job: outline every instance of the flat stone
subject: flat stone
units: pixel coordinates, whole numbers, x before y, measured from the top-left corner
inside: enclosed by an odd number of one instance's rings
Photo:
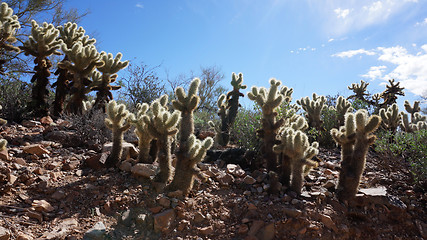
[[[238,229],[238,234],[243,235],[247,234],[247,233],[249,230],[248,226],[246,225],[248,224],[241,224]]]
[[[157,232],[164,232],[168,230],[171,224],[172,224],[176,217],[175,211],[173,209],[169,209],[165,211],[154,215],[154,230]]]
[[[92,228],[87,231],[83,237],[84,240],[101,240],[105,239],[106,231],[106,227],[103,222],[97,222]]]
[[[242,169],[241,169],[240,165],[234,164],[227,164],[226,169],[227,169],[227,173],[228,173],[236,177],[242,177],[246,174],[244,170]]]
[[[200,212],[196,212],[193,219],[195,223],[200,223],[204,221],[205,220],[205,216],[201,213]]]
[[[0,240],[9,240],[11,236],[9,230],[1,226],[0,227]]]
[[[9,161],[9,157],[7,148],[3,149],[5,150],[0,151],[0,160],[7,161]]]
[[[320,215],[320,219],[323,224],[328,228],[334,231],[334,232],[338,232],[338,229],[333,221],[330,216],[329,216],[322,214],[318,214]]]
[[[379,187],[363,189],[360,189],[358,190],[366,195],[371,196],[385,196],[387,195],[387,191],[386,187],[382,186],[379,186]]]
[[[17,240],[33,240],[33,237],[30,236],[23,233],[19,233],[17,237]]]
[[[53,120],[50,116],[46,116],[40,119],[41,124],[48,125],[52,125],[54,121]]]
[[[132,163],[128,161],[125,161],[121,162],[121,163],[119,167],[119,169],[123,171],[130,172],[132,167]]]
[[[26,166],[27,164],[25,160],[26,159],[21,158],[17,158],[13,160],[15,161],[14,162],[21,165]]]
[[[233,175],[226,173],[223,172],[221,173],[217,176],[217,180],[221,183],[219,184],[226,185],[230,185],[233,181],[234,183],[234,179]]]
[[[124,142],[122,144],[122,155],[121,160],[123,161],[131,158],[136,159],[137,159],[139,154],[139,151],[132,143]],[[111,152],[113,143],[112,142],[104,144],[102,151],[105,152]]]
[[[296,218],[300,216],[302,213],[302,211],[294,208],[284,208],[283,210],[284,214],[290,217]]]
[[[335,188],[335,186],[336,186],[334,181],[328,181],[322,186],[325,187],[327,189],[331,188]]]
[[[24,120],[21,122],[22,126],[29,128],[34,127],[41,125],[41,122],[32,120]]]
[[[32,208],[39,212],[50,212],[54,210],[50,203],[45,200],[34,200],[32,204]]]
[[[94,170],[99,170],[103,168],[104,168],[104,163],[105,161],[108,157],[109,153],[105,152],[97,154],[85,159],[85,162],[86,166]]]
[[[133,174],[136,176],[147,178],[155,177],[157,168],[153,164],[137,163],[139,164],[135,164],[131,169],[132,174]]]
[[[259,230],[261,231],[257,234],[258,239],[263,240],[270,240],[274,239],[275,233],[275,226],[274,222],[267,224],[263,229]]]
[[[243,182],[249,185],[251,185],[255,183],[256,183],[256,178],[255,180],[252,176],[248,175],[244,177]]]
[[[50,152],[41,145],[37,144],[31,144],[33,145],[24,146],[23,148],[23,152],[26,153],[30,154],[34,154],[40,157],[44,154],[50,154]]]
[[[76,169],[79,165],[80,163],[81,162],[77,160],[75,161],[71,161],[67,163],[64,164],[62,168],[62,170],[63,170],[67,171]]]
[[[214,231],[214,230],[213,226],[209,226],[207,227],[199,228],[200,233],[203,235],[209,235],[213,233]]]
[[[168,198],[164,197],[162,197],[158,199],[158,203],[162,206],[166,208],[169,208],[171,203],[171,202]]]

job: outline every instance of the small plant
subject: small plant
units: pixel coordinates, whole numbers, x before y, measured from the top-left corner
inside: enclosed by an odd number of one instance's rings
[[[240,105],[239,102],[239,97],[243,97],[245,95],[239,91],[242,89],[246,89],[246,85],[242,85],[243,81],[243,74],[240,72],[238,76],[233,72],[232,77],[231,85],[233,86],[233,90],[227,93],[227,95],[223,94],[218,98],[217,104],[219,109],[218,114],[221,119],[221,127],[215,125],[211,120],[209,123],[209,125],[214,128],[217,134],[217,141],[220,145],[225,146],[229,143],[230,137],[230,129],[234,122],[237,115],[238,109]]]
[[[124,132],[130,129],[130,123],[128,122],[128,118],[130,114],[126,108],[124,104],[118,104],[113,100],[111,100],[106,107],[107,118],[105,119],[105,123],[108,128],[112,130],[113,144],[111,152],[107,159],[106,158],[105,166],[109,167],[113,167],[120,161],[122,153],[122,147]]]
[[[346,114],[345,123],[339,130],[335,128],[331,130],[331,135],[337,143],[341,145],[341,156],[342,160],[341,164],[341,168],[337,190],[338,198],[342,201],[351,199],[356,195],[361,177],[364,170],[366,159],[366,155],[370,146],[375,142],[376,136],[372,134],[378,127],[381,122],[381,118],[376,115],[372,115],[368,120],[368,114],[366,110],[358,110],[355,114],[351,113]]]

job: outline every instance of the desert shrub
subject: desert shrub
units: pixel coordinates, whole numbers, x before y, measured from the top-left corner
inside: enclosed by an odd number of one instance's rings
[[[65,120],[71,122],[71,127],[83,142],[90,145],[98,144],[102,146],[103,144],[111,139],[111,132],[104,123],[106,116],[102,109],[92,109],[88,112],[83,114],[65,114],[61,117]]]
[[[195,111],[194,114],[194,126],[196,130],[200,131],[204,131],[211,130],[211,128],[208,123],[210,121],[214,121],[215,123],[219,122],[219,118],[216,112],[204,110],[200,110],[202,111]]]
[[[427,141],[427,130],[422,130],[411,133],[401,132],[394,134],[389,131],[380,131],[378,134],[378,139],[375,145],[375,151],[385,154],[389,154],[393,156],[399,156],[408,161],[411,166],[411,173],[413,174],[415,182],[421,185],[427,181],[427,144],[425,144]]]
[[[359,99],[355,99],[355,100],[350,99],[349,101],[351,102],[352,106],[352,108],[356,111],[360,109],[366,109],[370,115],[374,113],[375,111],[375,107],[367,102]]]
[[[25,82],[12,78],[8,78],[4,76],[0,76],[0,104],[2,107],[1,115],[8,121],[20,122],[29,115],[27,104],[31,98],[31,85]]]
[[[250,150],[258,151],[260,149],[261,143],[260,139],[256,136],[256,131],[261,128],[261,122],[262,114],[260,110],[255,106],[254,109],[250,109],[240,108],[233,126],[231,130],[231,143],[236,144],[245,149]]]

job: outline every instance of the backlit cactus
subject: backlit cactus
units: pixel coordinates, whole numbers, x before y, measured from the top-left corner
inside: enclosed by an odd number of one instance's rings
[[[287,172],[284,174],[289,174],[289,168],[291,171],[292,180],[291,182],[290,189],[300,195],[303,185],[303,180],[304,174],[308,174],[311,168],[316,167],[317,163],[309,159],[318,154],[318,143],[316,142],[310,145],[306,134],[299,130],[295,130],[291,128],[287,128],[282,132],[281,139],[281,143],[274,146],[274,151],[277,153],[281,153],[287,157],[290,164],[284,170]],[[285,176],[289,178],[291,176]]]
[[[73,79],[71,89],[70,91],[71,95],[71,99],[67,105],[66,110],[71,113],[82,113],[82,108],[83,102],[86,98],[86,94],[91,91],[90,86],[92,82],[89,78],[92,72],[96,67],[100,67],[105,64],[100,60],[100,55],[93,44],[84,45],[87,38],[83,38],[82,41],[76,42],[70,50],[64,43],[62,46],[62,51],[67,55],[69,60],[62,62],[58,63],[59,68],[68,69],[73,75]]]
[[[8,3],[2,2],[0,8],[0,48],[8,52],[18,52],[21,50],[17,47],[12,45],[17,40],[15,36],[17,30],[21,27],[17,16],[13,14],[13,9],[8,7]],[[5,59],[1,58],[0,61],[0,72],[3,72],[2,65],[9,59]]]
[[[190,83],[189,89],[187,95],[182,87],[178,87],[175,92],[176,100],[172,100],[172,104],[175,109],[181,112],[179,148],[176,154],[177,158],[175,173],[173,180],[169,186],[169,190],[181,190],[186,194],[191,190],[195,176],[202,177],[196,164],[204,159],[207,151],[213,144],[213,139],[209,137],[202,142],[196,139],[194,135],[194,127],[193,112],[197,107],[200,100],[198,93],[198,88],[200,84],[200,80],[196,78]]]
[[[112,130],[113,143],[111,152],[106,161],[105,164],[106,167],[112,167],[116,165],[120,160],[122,156],[122,148],[124,133],[130,128],[130,124],[128,118],[130,114],[128,110],[126,110],[126,106],[123,104],[118,104],[113,100],[107,104],[106,108],[107,118],[105,119],[105,123],[108,128]]]
[[[242,85],[243,81],[243,74],[239,72],[239,76],[232,72],[232,78],[231,85],[233,86],[233,90],[227,93],[227,95],[222,94],[218,99],[217,104],[219,109],[218,114],[221,119],[221,127],[217,126],[210,120],[209,125],[215,129],[216,133],[216,138],[219,145],[225,146],[229,143],[230,133],[230,129],[234,122],[237,115],[238,109],[240,105],[239,102],[239,97],[244,97],[244,94],[240,92],[240,89],[246,89],[246,85]]]
[[[301,105],[301,107],[305,110],[306,114],[305,115],[308,121],[309,126],[318,129],[316,130],[321,130],[322,121],[321,118],[321,114],[322,110],[326,108],[325,101],[326,103],[326,98],[323,96],[317,96],[316,93],[313,93],[313,100],[311,100],[307,97],[297,100],[297,104]]]
[[[415,113],[420,112],[421,110],[420,105],[419,107],[420,101],[414,101],[413,107],[409,102],[410,101],[405,100],[404,105],[405,109],[411,116],[411,122],[414,123],[415,121]]]
[[[132,114],[130,117],[131,125],[132,123],[135,127],[135,134],[137,135],[138,139],[138,147],[139,149],[138,162],[145,163],[153,163],[154,159],[151,159],[150,152],[150,144],[153,138],[153,137],[149,132],[147,124],[145,124],[143,119],[149,109],[149,105],[147,103],[143,103],[141,104],[137,104],[137,111],[136,115]]]
[[[420,130],[427,129],[427,116],[424,116],[417,112],[414,115],[413,122],[410,122],[408,119],[408,114],[407,114],[403,112],[400,113],[401,117],[400,126],[401,127],[403,131],[410,133],[411,132],[415,132]]]
[[[122,54],[118,53],[115,58],[111,53],[100,52],[100,60],[105,64],[97,68],[102,74],[100,81],[94,83],[95,86],[90,89],[97,91],[95,107],[103,109],[105,105],[108,101],[113,99],[113,96],[111,90],[117,90],[121,88],[121,86],[115,86],[110,84],[116,81],[117,76],[117,72],[127,67],[130,61],[121,62]]]
[[[372,134],[378,127],[381,122],[381,118],[375,114],[368,118],[368,114],[366,110],[362,109],[354,113],[350,113],[346,114],[345,123],[339,130],[335,128],[331,130],[331,135],[336,142],[341,145],[341,160],[342,158],[339,182],[337,189],[338,198],[343,201],[355,197],[366,162],[366,156],[370,145],[374,143],[376,139],[376,136]]]
[[[40,27],[34,19],[31,23],[32,25],[31,34],[26,42],[21,47],[25,54],[26,55],[31,55],[35,57],[34,63],[37,65],[34,67],[35,73],[30,81],[34,83],[32,91],[32,99],[30,106],[36,116],[45,116],[49,114],[49,106],[47,100],[48,93],[47,86],[49,83],[49,78],[51,74],[50,69],[52,64],[48,57],[53,54],[58,55],[62,54],[58,50],[61,48],[62,40],[56,38],[59,36],[59,30],[55,28],[52,24],[48,24],[45,22]]]
[[[263,87],[252,87],[252,91],[248,93],[248,98],[254,101],[261,107],[263,116],[262,119],[262,128],[257,131],[259,137],[263,139],[263,143],[261,150],[263,155],[263,159],[267,162],[267,166],[268,170],[273,171],[277,170],[277,154],[272,150],[276,142],[276,136],[280,128],[284,122],[284,119],[276,120],[277,112],[277,107],[284,101],[286,97],[280,93],[279,88],[281,82],[275,79],[270,79],[270,87],[268,90]]]
[[[354,83],[350,86],[352,87],[348,87],[348,89],[353,91],[354,93],[354,94],[349,96],[347,99],[358,99],[366,102],[366,101],[365,97],[370,95],[367,92],[367,86],[370,84],[366,82],[362,80],[361,79],[360,84]]]
[[[351,104],[348,100],[341,96],[339,96],[336,101],[336,106],[335,108],[338,120],[338,126],[340,126],[344,124],[345,116],[345,114],[349,112],[353,112],[353,107],[352,109]]]
[[[393,133],[395,133],[400,123],[401,116],[399,113],[398,105],[395,103],[386,109],[382,108],[379,113],[381,117],[383,126],[387,129],[391,131]]]
[[[177,134],[178,130],[176,127],[179,122],[180,117],[179,113],[176,109],[173,113],[169,113],[165,107],[163,107],[159,100],[157,100],[152,102],[150,106],[150,112],[143,116],[143,121],[146,125],[148,132],[153,138],[157,140],[158,150],[157,159],[159,163],[160,168],[160,172],[156,175],[155,181],[163,183],[167,183],[170,178],[171,174],[171,144],[173,136]]]

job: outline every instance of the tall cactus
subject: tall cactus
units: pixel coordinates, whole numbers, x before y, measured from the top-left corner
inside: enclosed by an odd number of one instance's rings
[[[355,197],[366,162],[366,156],[370,145],[374,143],[376,139],[376,136],[372,134],[378,127],[381,122],[381,118],[376,115],[372,115],[368,120],[368,114],[366,110],[361,109],[354,113],[350,113],[346,114],[345,123],[339,130],[335,128],[331,130],[331,135],[337,143],[341,145],[341,156],[342,160],[338,186],[337,189],[338,198],[343,201]]]
[[[336,101],[336,106],[335,108],[337,116],[338,124],[338,126],[340,126],[344,124],[345,116],[345,114],[349,112],[353,112],[353,107],[352,109],[351,104],[348,100],[341,96],[339,96]]]
[[[238,74],[232,73],[232,78],[231,85],[233,86],[233,90],[227,93],[227,95],[222,94],[218,99],[217,104],[219,109],[218,114],[221,119],[221,127],[217,126],[211,121],[209,123],[216,131],[216,138],[219,145],[225,146],[229,143],[230,133],[230,129],[234,122],[237,115],[238,109],[240,105],[239,102],[239,97],[243,97],[245,95],[239,91],[242,89],[246,89],[246,85],[242,85],[243,81],[243,74],[241,73]]]
[[[352,87],[348,87],[348,89],[353,91],[354,93],[354,94],[349,96],[347,99],[357,99],[361,100],[365,102],[367,101],[365,97],[370,95],[366,92],[367,90],[367,86],[370,84],[366,82],[362,80],[361,79],[360,84],[354,83],[350,86]]]
[[[303,185],[303,176],[308,173],[311,168],[317,166],[316,162],[309,160],[313,157],[318,154],[318,143],[314,142],[310,145],[306,134],[299,130],[293,131],[295,130],[291,128],[287,128],[282,134],[281,139],[281,143],[274,146],[274,151],[278,153],[282,153],[288,157],[290,162],[290,168],[292,171],[292,180],[290,189],[300,195]]]
[[[96,67],[100,67],[104,65],[104,62],[101,61],[99,52],[96,49],[94,45],[90,44],[85,44],[88,38],[83,38],[82,41],[76,42],[70,50],[64,43],[62,46],[62,51],[68,56],[69,60],[62,62],[58,63],[59,68],[68,69],[73,75],[73,79],[71,89],[71,99],[67,105],[66,110],[71,113],[81,113],[82,111],[83,102],[86,98],[86,94],[90,92],[91,90],[89,86],[92,82],[89,78],[92,72]]]
[[[150,144],[153,138],[148,129],[148,128],[147,124],[145,124],[143,119],[149,109],[149,105],[147,103],[143,103],[141,104],[137,104],[137,111],[136,115],[132,114],[131,116],[130,114],[130,119],[131,123],[135,126],[135,134],[137,135],[138,139],[138,147],[139,149],[138,162],[145,163],[152,163],[155,159],[151,159],[150,152]]]
[[[326,108],[325,101],[326,103],[326,97],[322,96],[317,96],[317,94],[313,92],[313,100],[311,100],[307,97],[297,100],[297,104],[301,105],[301,107],[305,110],[306,114],[305,115],[307,118],[309,126],[318,129],[316,130],[320,130],[322,129],[322,125],[321,114],[322,110]]]
[[[398,105],[395,102],[394,104],[387,108],[388,109],[381,108],[379,113],[382,120],[382,123],[386,129],[390,130],[393,133],[395,133],[400,122],[401,116],[399,113]]]
[[[166,108],[162,106],[159,99],[152,102],[150,106],[150,113],[143,116],[143,120],[150,135],[154,137],[157,141],[158,149],[158,153],[157,158],[160,167],[160,171],[154,180],[163,183],[167,183],[170,178],[171,174],[171,147],[172,137],[177,134],[178,130],[176,127],[178,123],[180,118],[179,111],[175,110],[172,114],[168,112]]]
[[[56,87],[54,104],[53,113],[56,117],[63,113],[64,103],[65,99],[70,90],[70,84],[73,78],[73,74],[67,69],[58,67],[54,74],[58,76],[57,81],[51,85],[52,87]],[[83,41],[82,40],[86,31],[81,27],[77,27],[76,23],[67,22],[62,26],[58,26],[59,34],[58,39],[61,39],[68,49],[71,49],[74,44],[79,41]],[[68,55],[65,54],[64,58],[60,61],[63,62],[68,61]],[[94,39],[90,39],[86,44],[92,44],[96,41]]]
[[[170,190],[181,190],[185,193],[187,193],[191,190],[195,176],[202,177],[199,170],[196,165],[196,164],[204,159],[206,152],[213,144],[213,139],[209,137],[202,141],[198,140],[194,135],[194,127],[193,112],[197,107],[200,100],[199,96],[197,94],[200,81],[197,77],[191,82],[187,95],[182,87],[178,87],[175,92],[177,99],[172,101],[172,104],[175,109],[181,112],[179,147],[177,154],[177,160],[174,178],[173,179],[169,187]]]
[[[262,129],[257,131],[259,137],[263,139],[263,143],[261,150],[263,155],[263,159],[267,162],[267,166],[268,170],[272,171],[276,171],[277,167],[277,154],[272,150],[276,142],[276,137],[278,132],[284,121],[284,119],[276,120],[277,112],[277,107],[285,100],[285,96],[280,93],[279,87],[282,83],[274,78],[270,80],[270,88],[267,90],[266,88],[262,87],[259,88],[254,86],[248,94],[248,98],[254,101],[261,107],[263,116],[262,119]]]
[[[112,130],[112,134],[113,142],[112,149],[110,154],[106,160],[105,165],[107,167],[112,167],[116,165],[120,160],[122,156],[122,145],[124,136],[124,132],[130,129],[130,124],[128,118],[130,114],[128,110],[126,110],[126,106],[123,104],[118,104],[113,100],[107,104],[106,108],[107,118],[105,119],[105,123],[108,128]]]
[[[105,105],[108,101],[113,99],[113,94],[112,96],[111,90],[117,90],[121,88],[121,86],[112,86],[111,83],[115,82],[117,76],[117,72],[127,67],[130,61],[121,62],[122,54],[118,53],[115,58],[111,53],[100,52],[100,59],[104,62],[103,66],[98,67],[98,69],[102,74],[101,81],[95,83],[97,84],[91,89],[97,91],[95,105],[97,108],[104,109]]]
[[[21,50],[17,47],[12,45],[17,40],[15,36],[17,30],[21,27],[17,15],[13,15],[13,9],[9,7],[7,3],[2,2],[0,8],[0,49],[4,50],[8,52],[18,52]],[[7,60],[2,57],[0,60],[0,72],[3,72],[2,66]]]
[[[25,55],[31,55],[35,57],[34,63],[37,65],[33,68],[36,71],[31,80],[34,83],[32,91],[32,99],[30,106],[36,116],[45,116],[49,114],[49,106],[47,100],[48,93],[47,86],[49,83],[49,78],[51,74],[50,69],[52,64],[48,57],[53,54],[58,55],[62,54],[57,50],[61,48],[62,40],[56,38],[59,36],[59,30],[55,28],[52,24],[47,24],[45,21],[42,26],[39,26],[36,21],[33,20],[31,34],[28,39],[21,48],[24,51]]]

